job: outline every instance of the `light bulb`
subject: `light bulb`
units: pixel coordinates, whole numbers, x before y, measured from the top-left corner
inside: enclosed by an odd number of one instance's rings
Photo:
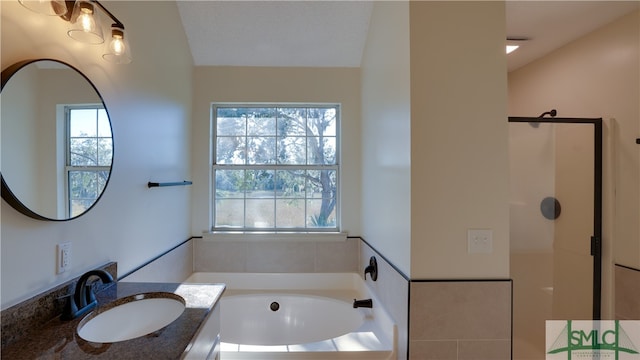
[[[71,18],[71,27],[68,32],[69,36],[79,41],[91,44],[99,44],[104,42],[99,17],[97,17],[94,11],[94,5],[87,1],[77,1]]]
[[[118,36],[114,35],[112,40],[109,46],[110,49],[114,55],[122,55],[125,51],[126,48],[124,42],[122,38],[122,36]]]
[[[92,32],[95,28],[95,22],[92,15],[92,12],[85,10],[87,9],[82,9],[82,13],[78,18],[78,20],[81,24],[83,31],[88,32]]]
[[[124,28],[120,25],[114,24],[111,31],[112,35],[111,39],[106,47],[106,53],[102,56],[106,60],[118,64],[125,64],[130,63],[132,59],[131,54],[130,45],[125,37]]]

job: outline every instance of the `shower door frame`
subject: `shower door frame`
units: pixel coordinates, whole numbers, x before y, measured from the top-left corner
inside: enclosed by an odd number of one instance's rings
[[[603,157],[602,153],[603,143],[603,131],[602,118],[567,118],[555,117],[551,118],[537,117],[515,117],[509,116],[508,123],[540,123],[563,124],[580,124],[593,125],[594,133],[594,205],[593,234],[591,238],[591,255],[593,258],[593,298],[592,302],[593,308],[592,314],[593,320],[601,320],[601,314],[602,248],[602,167]]]

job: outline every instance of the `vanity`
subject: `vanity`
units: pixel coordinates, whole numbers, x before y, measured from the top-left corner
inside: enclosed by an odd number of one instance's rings
[[[219,317],[219,309],[218,302],[225,289],[223,284],[140,283],[127,282],[115,282],[95,294],[99,305],[92,311],[97,312],[117,300],[140,294],[172,294],[184,300],[184,311],[174,320],[164,327],[148,334],[127,340],[103,343],[84,340],[78,333],[78,329],[83,319],[92,313],[67,321],[56,318],[47,322],[27,335],[2,348],[2,357],[9,359],[189,359],[216,359],[219,345],[219,328],[206,328],[219,325],[219,321],[206,321],[214,317]],[[123,323],[123,328],[129,324]]]
[[[180,284],[180,283],[112,282],[117,279],[117,263],[106,264],[104,269],[95,269],[2,311],[2,359],[216,359],[219,345],[219,300],[226,286],[221,284]],[[102,97],[93,83],[74,66],[55,59],[30,59],[15,63],[2,71],[2,199],[23,215],[36,220],[59,223],[72,221],[86,214],[97,204],[110,180],[114,142],[109,114]],[[56,255],[56,276],[73,270],[61,243]],[[104,314],[114,314],[133,305],[133,310],[115,317],[106,315],[107,321],[98,321]],[[88,279],[102,273],[106,284],[96,281],[85,287]],[[74,284],[80,283],[78,292]]]

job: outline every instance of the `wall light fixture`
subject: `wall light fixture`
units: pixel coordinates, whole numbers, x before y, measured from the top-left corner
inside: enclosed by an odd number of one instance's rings
[[[125,64],[131,62],[132,59],[130,46],[128,40],[125,36],[125,29],[117,24],[113,24],[111,28],[111,33],[112,37],[106,48],[105,54],[103,54],[103,58],[108,61],[119,64]]]
[[[25,7],[37,13],[45,15],[54,16],[59,16],[63,15],[67,13],[67,7],[64,0],[19,0],[19,3]]]
[[[73,39],[89,44],[101,44],[105,43],[105,39],[103,35],[103,30],[99,14],[98,9],[113,21],[109,33],[111,37],[106,43],[103,58],[108,61],[119,64],[126,64],[132,61],[130,45],[126,36],[124,24],[119,20],[97,0],[18,0],[20,4],[29,9],[38,13],[46,15],[55,15],[59,16],[64,20],[70,23],[68,34]]]
[[[92,44],[102,44],[104,40],[100,18],[99,16],[95,16],[95,7],[90,1],[76,1],[72,12],[68,34],[70,37],[81,42]]]

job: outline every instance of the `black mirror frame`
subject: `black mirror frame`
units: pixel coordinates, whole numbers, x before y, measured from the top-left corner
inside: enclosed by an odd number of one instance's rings
[[[80,217],[91,211],[100,200],[107,188],[110,180],[113,166],[113,155],[112,160],[111,169],[102,192],[98,196],[93,204],[85,211],[76,216],[62,219],[58,219],[46,217],[35,212],[21,202],[15,194],[11,191],[0,170],[1,186],[1,197],[17,211],[31,218],[44,221],[55,221],[60,222],[69,221]],[[113,128],[111,122],[111,118],[106,105],[102,96],[91,80],[77,68],[63,61],[49,58],[39,58],[20,61],[9,66],[1,71],[1,81],[0,94],[13,75],[26,66],[39,61],[49,61],[58,63],[66,66],[75,71],[86,80],[88,84],[92,87],[102,103],[109,119],[109,125],[113,137]],[[115,141],[112,141],[112,153],[115,154]]]

